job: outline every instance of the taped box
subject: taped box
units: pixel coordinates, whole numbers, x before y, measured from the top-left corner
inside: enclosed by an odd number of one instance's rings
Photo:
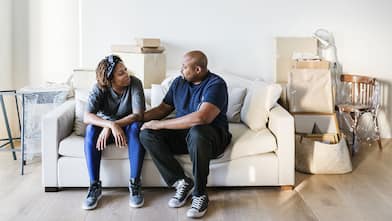
[[[160,39],[158,38],[135,38],[136,45],[140,47],[145,47],[149,48],[160,47]]]
[[[304,61],[302,60],[294,63],[289,75],[289,81],[287,91],[287,97],[289,105],[289,110],[291,113],[302,112],[327,113],[334,113],[334,100],[332,86],[332,79],[329,67],[329,62],[320,60],[319,61],[309,60]]]

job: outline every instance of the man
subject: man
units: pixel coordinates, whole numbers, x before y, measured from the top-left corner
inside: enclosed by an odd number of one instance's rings
[[[176,194],[167,202],[170,207],[177,208],[184,205],[188,197],[192,194],[192,206],[187,212],[187,216],[192,218],[201,217],[207,212],[208,200],[206,189],[210,160],[216,158],[223,153],[226,147],[231,142],[231,135],[228,130],[228,121],[226,116],[228,101],[227,86],[223,79],[207,70],[207,57],[202,51],[192,51],[185,54],[181,70],[182,75],[174,80],[168,92],[159,106],[148,111],[144,115],[144,124],[141,129],[140,140],[144,147],[148,151],[166,183],[170,186],[176,185]],[[193,173],[194,181],[185,175],[183,169],[174,157],[175,154],[186,154],[189,153],[193,166]],[[174,110],[176,110],[176,118],[170,119],[163,119]]]

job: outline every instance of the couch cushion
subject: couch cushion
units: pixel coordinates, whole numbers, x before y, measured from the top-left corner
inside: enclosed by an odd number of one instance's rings
[[[66,156],[79,158],[83,158],[85,157],[84,152],[84,137],[76,135],[74,132],[73,134],[72,134],[61,141],[59,147],[59,154],[63,156]],[[126,148],[117,148],[114,143],[106,146],[106,148],[103,152],[102,158],[105,159],[127,159],[128,157],[128,149]]]
[[[86,107],[89,93],[89,89],[75,89],[75,114],[74,131],[76,135],[80,136],[84,136],[85,134],[85,130],[87,125],[83,122],[84,114]]]
[[[241,120],[250,128],[255,131],[261,130],[266,128],[267,123],[270,110],[272,108],[279,98],[282,90],[281,86],[278,84],[268,83],[261,81],[254,81],[248,90],[248,92],[245,98],[244,104],[241,111]]]
[[[257,131],[250,130],[246,125],[239,123],[229,123],[229,129],[233,136],[231,144],[226,149],[222,157],[218,159],[213,160],[212,163],[219,163],[252,155],[262,154],[274,151],[277,147],[275,138],[268,129]],[[73,134],[60,142],[59,153],[60,155],[79,158],[84,158],[84,137]],[[104,159],[128,159],[128,152],[127,148],[117,148],[114,144],[110,144],[104,151],[102,157]],[[182,163],[191,163],[189,155],[179,155],[175,157]],[[147,159],[151,159],[151,157],[147,154],[145,158]]]
[[[263,129],[258,131],[254,131],[249,128],[243,123],[229,123],[229,129],[233,136],[231,144],[227,148],[224,154],[223,158],[227,158],[227,160],[235,159],[243,157],[271,152],[276,150],[277,148],[276,140],[274,136],[269,129]]]
[[[228,103],[227,118],[229,122],[238,123],[240,123],[240,112],[242,108],[245,96],[246,96],[246,88],[228,87]]]
[[[259,131],[255,131],[251,130],[245,125],[241,123],[229,123],[229,129],[233,136],[232,141],[225,151],[224,154],[220,157],[211,161],[211,164],[215,164],[222,163],[240,158],[252,156],[260,154],[270,153],[276,150],[277,146],[275,138],[272,134],[268,129],[264,129]],[[191,164],[190,155],[179,155],[175,158],[183,164]]]

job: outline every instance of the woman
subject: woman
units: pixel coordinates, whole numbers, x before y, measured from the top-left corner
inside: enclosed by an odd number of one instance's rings
[[[90,185],[86,199],[83,205],[83,209],[94,209],[102,195],[102,188],[99,176],[101,156],[107,144],[114,142],[118,148],[126,148],[128,145],[128,151],[130,163],[130,177],[129,186],[130,194],[129,205],[132,207],[142,207],[144,200],[141,191],[140,174],[145,152],[139,141],[140,122],[143,120],[143,115],[145,108],[145,101],[142,84],[140,80],[133,76],[129,76],[127,70],[120,57],[114,55],[110,55],[100,61],[96,70],[96,78],[97,82],[93,87],[92,91],[89,96],[87,107],[84,116],[84,122],[87,124],[84,147],[88,171],[90,179]]]

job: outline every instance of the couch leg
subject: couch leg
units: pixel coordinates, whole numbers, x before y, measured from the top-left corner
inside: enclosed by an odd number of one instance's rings
[[[59,190],[59,188],[57,187],[45,187],[45,192],[58,192]]]
[[[288,190],[292,191],[294,188],[294,186],[292,185],[283,185],[282,187],[281,185],[281,190],[284,191],[290,191]]]

